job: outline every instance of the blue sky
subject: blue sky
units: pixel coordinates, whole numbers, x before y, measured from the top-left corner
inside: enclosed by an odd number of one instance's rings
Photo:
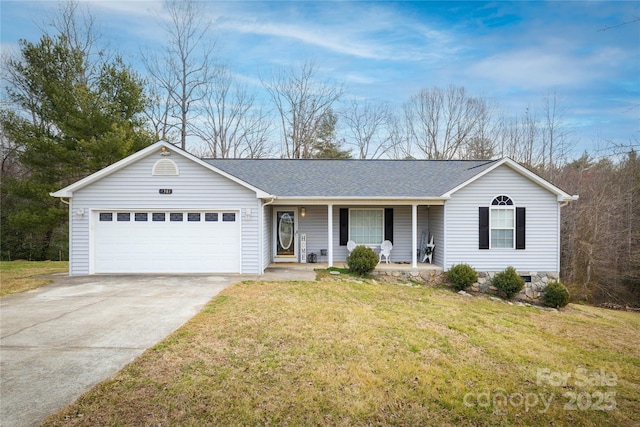
[[[640,1],[486,2],[366,2],[358,1],[320,2],[206,1],[206,12],[213,21],[213,35],[217,40],[217,52],[243,80],[259,89],[260,75],[302,59],[314,59],[325,77],[344,83],[348,96],[386,101],[397,107],[422,88],[449,85],[464,86],[471,94],[490,98],[505,115],[521,115],[527,108],[541,110],[545,94],[555,90],[563,108],[566,122],[576,142],[577,154],[586,149],[596,155],[606,152],[603,139],[626,145],[640,140],[640,22],[601,31],[640,16]],[[96,17],[104,40],[121,52],[128,63],[137,67],[140,50],[152,49],[163,41],[158,22],[165,16],[160,1],[82,1]],[[15,49],[20,37],[35,42],[41,35],[40,29],[57,10],[60,3],[53,1],[1,1],[2,50]]]

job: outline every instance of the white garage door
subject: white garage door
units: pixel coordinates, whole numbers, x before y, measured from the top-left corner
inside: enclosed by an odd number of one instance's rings
[[[104,211],[95,213],[94,224],[94,273],[240,273],[240,224],[238,211],[174,212],[128,212]]]

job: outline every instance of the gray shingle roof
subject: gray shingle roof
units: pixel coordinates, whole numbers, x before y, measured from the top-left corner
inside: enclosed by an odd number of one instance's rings
[[[232,175],[249,184],[275,196],[307,198],[314,197],[399,198],[418,198],[439,197],[491,166],[497,161],[441,160],[327,160],[243,159],[204,159],[207,163]]]

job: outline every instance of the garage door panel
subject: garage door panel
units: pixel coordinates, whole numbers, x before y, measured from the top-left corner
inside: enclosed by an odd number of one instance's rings
[[[217,215],[208,215],[207,218],[218,218],[218,221],[204,221],[206,215],[200,215],[201,221],[187,221],[188,211],[182,215],[183,221],[170,221],[170,213],[165,214],[166,221],[152,221],[154,211],[149,213],[147,221],[134,221],[134,214],[130,215],[131,221],[117,221],[118,215],[112,215],[112,221],[100,221],[100,214],[96,215],[94,239],[94,269],[96,273],[219,273],[240,272],[240,230],[239,215],[235,212],[236,221],[222,221],[224,211],[219,211]],[[181,218],[174,213],[173,218]],[[122,219],[128,217],[121,214]]]

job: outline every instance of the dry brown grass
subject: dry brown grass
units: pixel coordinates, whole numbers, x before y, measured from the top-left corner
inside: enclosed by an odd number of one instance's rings
[[[77,402],[48,419],[45,425],[174,426],[199,425],[457,425],[540,425],[631,426],[640,424],[640,315],[572,305],[561,312],[544,311],[537,308],[514,306],[480,297],[463,297],[444,289],[408,287],[357,280],[327,278],[318,282],[242,282],[224,291],[186,325],[111,378],[81,397]],[[581,367],[591,376],[602,371],[618,376],[614,385],[583,384],[575,375]],[[538,382],[538,369],[546,369],[553,373],[572,373],[566,386]],[[593,410],[600,393],[614,392],[615,410]],[[553,399],[546,411],[542,401],[526,410],[518,395],[532,403],[533,396]],[[572,392],[579,397],[582,409],[568,410]],[[501,395],[512,399],[501,407]]]
[[[68,271],[68,262],[64,261],[63,262],[47,261],[42,262],[22,261],[2,261],[0,264],[0,297],[33,289],[49,284],[53,280],[41,276]]]

